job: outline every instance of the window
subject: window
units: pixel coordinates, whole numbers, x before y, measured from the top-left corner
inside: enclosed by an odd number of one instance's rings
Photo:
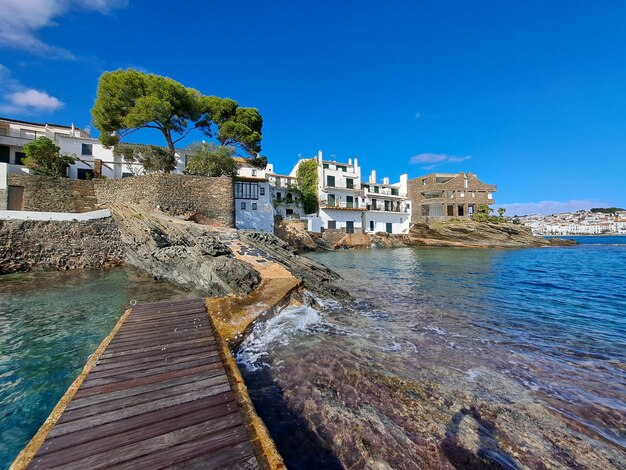
[[[277,200],[279,200],[280,201],[282,197],[282,193],[281,192],[277,192],[276,196]]]
[[[15,152],[15,164],[18,165],[23,165],[23,160],[26,156],[27,155],[23,152]]]
[[[346,187],[349,189],[353,189],[354,187],[354,180],[350,178],[347,178],[346,181]]]
[[[252,210],[257,210],[257,203],[252,203]]]
[[[240,206],[241,210],[246,210],[246,202],[241,202],[241,205]]]
[[[467,177],[465,177],[464,182],[464,188],[467,189],[468,187],[468,181]]]
[[[336,229],[336,221],[328,221],[328,229]]]
[[[474,199],[475,195],[475,192],[471,192],[471,195]]]
[[[391,194],[397,196],[399,195],[399,189],[397,188],[391,188]]]
[[[373,232],[374,232],[375,228],[375,224],[374,221],[370,221],[370,231]]]
[[[252,169],[252,176],[257,176],[257,171],[256,169]]]
[[[122,178],[132,177],[134,175],[131,173],[127,172],[123,172],[122,174]]]
[[[422,185],[425,186],[427,185],[427,179],[422,179]]]
[[[374,186],[374,193],[379,193],[379,188],[378,186]]]
[[[328,175],[327,178],[327,186],[331,187],[335,187],[335,177],[333,176]]]
[[[236,181],[235,184],[235,198],[240,199],[258,199],[259,189],[259,183],[244,182]]]
[[[92,144],[87,144],[83,143],[82,145],[81,154],[84,155],[89,155],[89,156],[93,155],[93,148]]]
[[[447,191],[447,198],[453,198],[454,196],[454,191]]]
[[[408,203],[406,203],[406,210],[409,211],[410,211],[410,204]]]
[[[460,197],[465,197],[465,191],[460,191]]]
[[[343,166],[339,166],[338,164],[337,169],[337,170],[345,172],[347,171],[347,167]]]
[[[354,233],[354,221],[347,221],[346,224],[346,232],[349,233]]]
[[[266,195],[265,194],[265,189],[264,187],[260,187],[259,190],[259,194],[262,196]]]
[[[293,215],[293,209],[286,209],[286,215],[288,216]]]
[[[82,180],[92,179],[93,177],[93,170],[91,169],[84,169],[80,168],[78,169],[77,170],[77,179]]]
[[[323,166],[324,169],[328,169],[329,167],[330,166],[326,163],[324,163]]]
[[[489,200],[493,199],[492,193],[488,193],[487,196],[487,197]]]

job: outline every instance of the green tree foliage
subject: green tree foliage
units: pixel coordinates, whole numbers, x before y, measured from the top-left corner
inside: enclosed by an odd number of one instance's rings
[[[141,174],[143,169],[147,173],[170,173],[175,167],[176,162],[174,157],[164,148],[152,145],[143,145],[123,143],[119,143],[114,146],[113,154],[117,156],[121,156],[131,169],[131,172],[136,175]]]
[[[317,212],[319,206],[317,192],[318,180],[317,163],[316,159],[301,161],[297,171],[297,185],[302,197],[302,201],[305,213],[309,214]]]
[[[595,213],[616,214],[617,212],[624,211],[624,209],[615,207],[611,207],[609,208],[592,208],[590,211],[593,213]]]
[[[506,208],[502,207],[498,208],[498,216],[502,219],[504,220],[506,211]]]
[[[476,211],[472,216],[472,220],[485,223],[487,222],[498,223],[503,221],[502,215],[503,217],[504,212],[498,217],[489,215],[493,212],[493,208],[486,204],[478,204]]]
[[[208,137],[217,139],[222,145],[232,146],[243,151],[246,157],[255,156],[260,150],[262,119],[257,109],[239,107],[237,101],[211,96],[205,96],[195,89],[187,87],[169,78],[151,74],[147,74],[131,69],[106,72],[100,77],[96,101],[92,111],[93,123],[101,133],[100,140],[107,147],[115,146],[123,138],[136,130],[145,128],[158,130],[164,136],[170,156],[175,157],[175,144],[183,139],[194,129],[198,129]]]
[[[23,160],[23,164],[37,174],[55,177],[66,177],[68,167],[76,161],[75,157],[60,154],[60,147],[55,145],[53,141],[46,137],[39,137],[39,138],[25,145],[24,149],[26,156]]]
[[[238,167],[237,162],[232,158],[233,150],[231,147],[223,146],[217,146],[204,142],[191,144],[189,148],[191,152],[188,156],[188,162],[185,169],[186,174],[208,176],[228,176],[232,177],[236,175]]]

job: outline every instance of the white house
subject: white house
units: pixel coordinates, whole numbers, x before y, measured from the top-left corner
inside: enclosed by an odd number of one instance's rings
[[[273,202],[275,214],[283,219],[301,218],[305,215],[300,192],[297,187],[297,180],[296,176],[277,174],[272,172],[266,174],[271,188]]]
[[[273,165],[269,164],[263,169],[256,168],[250,165],[246,159],[240,158],[234,158],[240,164],[234,181],[235,203],[235,214],[236,228],[258,230],[273,233],[274,227],[274,208],[272,202],[272,194],[269,182],[267,178],[267,172],[273,172]]]
[[[362,171],[357,158],[351,159],[344,163],[324,159],[320,150],[315,159],[317,164],[319,209],[317,214],[305,216],[309,221],[309,231],[341,229],[349,233],[358,232],[373,233],[377,232],[400,233],[407,233],[410,226],[411,204],[408,198],[408,174],[401,175],[398,183],[390,184],[389,179],[385,177],[382,182],[376,182],[376,171],[373,170],[368,182],[362,182]],[[302,159],[290,174],[294,177]]]
[[[402,174],[398,183],[391,184],[386,176],[381,183],[377,182],[376,170],[372,170],[368,181],[361,184],[366,202],[366,210],[363,214],[363,228],[366,233],[386,232],[391,233],[407,233],[410,227],[411,213],[411,202],[408,198],[408,174]]]

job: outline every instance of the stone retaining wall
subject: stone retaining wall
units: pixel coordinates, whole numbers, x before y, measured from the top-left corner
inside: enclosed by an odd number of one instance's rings
[[[125,264],[125,251],[117,226],[111,217],[86,221],[43,221],[21,220],[0,220],[0,274],[22,271],[36,271],[67,270],[81,268],[100,268]]]
[[[196,212],[207,218],[209,223],[234,227],[234,199],[232,178],[226,177],[209,177],[167,174],[156,174],[120,179],[112,179],[94,180],[95,193],[101,207],[107,207],[118,204],[131,204],[147,210],[158,208],[173,215],[179,215],[190,212]]]
[[[24,187],[23,205],[22,210],[26,211],[49,212],[68,212],[79,213],[92,211],[97,209],[97,203],[94,191],[93,180],[72,180],[65,178],[56,178],[43,176],[8,174],[8,185]]]

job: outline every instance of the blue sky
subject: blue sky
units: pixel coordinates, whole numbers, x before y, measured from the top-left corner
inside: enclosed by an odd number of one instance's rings
[[[442,172],[472,171],[486,182],[498,185],[497,202],[508,205],[509,213],[550,212],[606,205],[626,207],[626,1],[545,1],[331,2],[245,1],[237,2],[191,1],[175,3],[138,0],[0,0],[0,115],[34,121],[88,126],[99,75],[104,71],[130,67],[169,76],[206,94],[234,98],[243,106],[256,106],[264,116],[263,151],[279,171],[287,173],[300,155],[310,157],[319,149],[341,161],[358,155],[366,173],[375,166],[379,175],[396,180],[403,171],[414,177],[433,171]],[[141,133],[141,142],[163,143],[159,134]]]

